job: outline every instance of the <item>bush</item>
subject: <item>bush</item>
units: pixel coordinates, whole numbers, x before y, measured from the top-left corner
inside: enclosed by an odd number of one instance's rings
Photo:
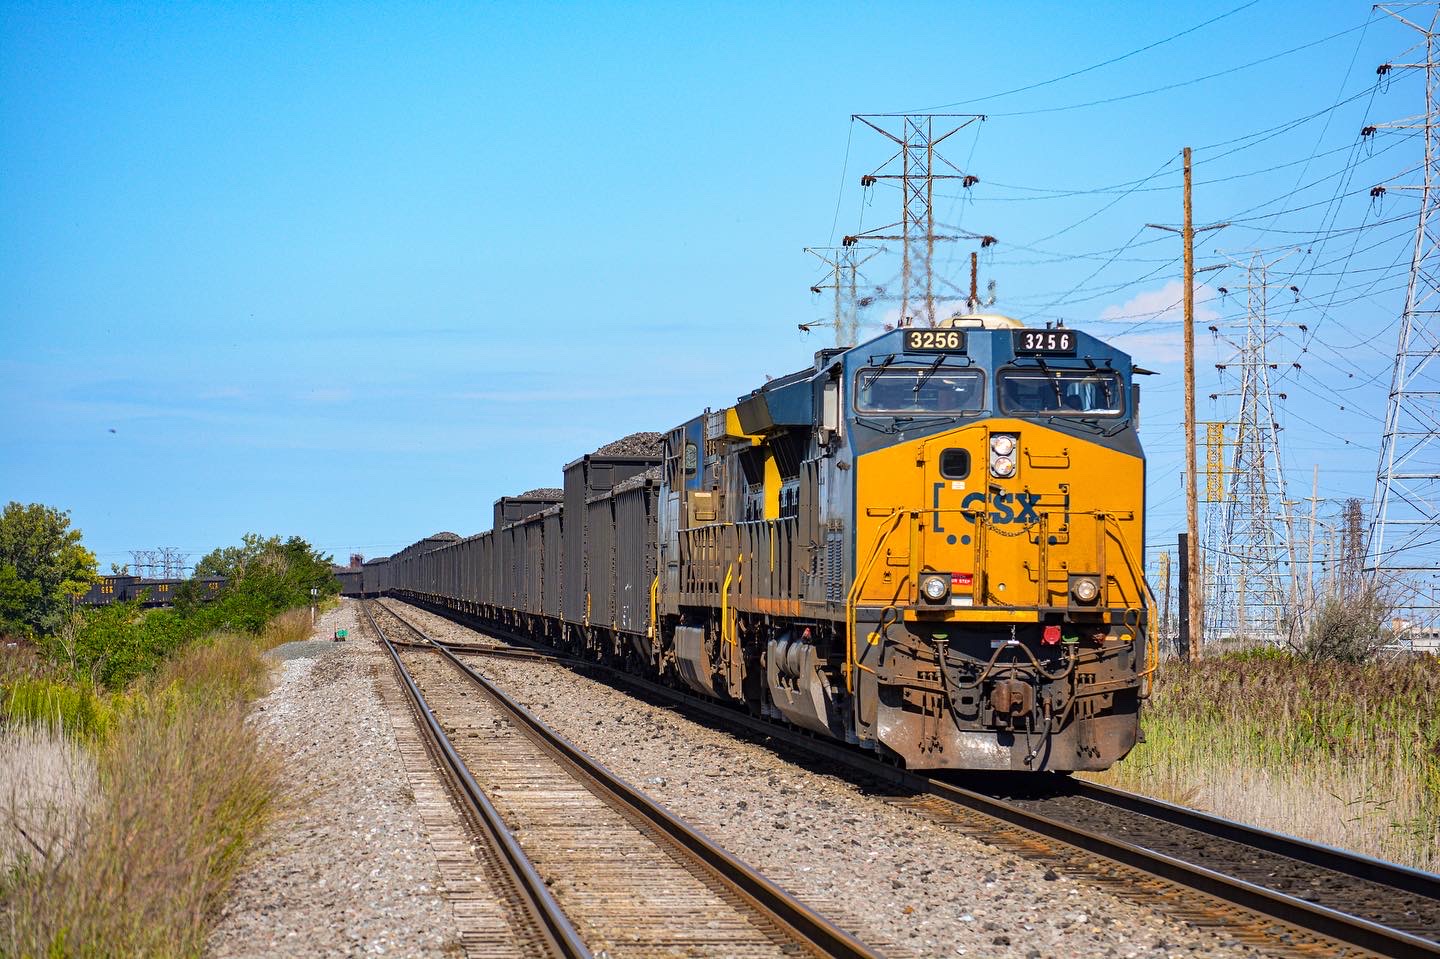
[[[1312,618],[1299,650],[1302,656],[1311,661],[1330,660],[1349,663],[1361,663],[1372,657],[1376,651],[1392,639],[1385,625],[1391,614],[1391,605],[1375,586],[1367,585],[1351,593],[1333,593],[1324,597]]]
[[[286,610],[310,604],[312,587],[323,600],[338,593],[339,585],[329,570],[328,558],[316,555],[304,541],[294,537],[282,543],[277,539],[258,542],[273,545],[234,568],[234,577],[216,599],[200,602],[193,581],[182,586],[174,608],[146,610],[137,601],[118,603],[73,615],[38,643],[45,656],[78,677],[110,689],[121,689],[138,678],[153,673],[165,659],[203,635],[227,631],[258,634]],[[307,627],[299,636],[309,635]]]

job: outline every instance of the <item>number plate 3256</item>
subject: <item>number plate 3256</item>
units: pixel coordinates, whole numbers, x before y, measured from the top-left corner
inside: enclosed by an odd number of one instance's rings
[[[1051,330],[1018,330],[1014,332],[1014,353],[1019,354],[1073,354],[1076,350],[1076,334],[1070,330]]]
[[[905,331],[904,347],[907,352],[963,352],[965,348],[965,336],[963,331],[940,329],[914,329]]]

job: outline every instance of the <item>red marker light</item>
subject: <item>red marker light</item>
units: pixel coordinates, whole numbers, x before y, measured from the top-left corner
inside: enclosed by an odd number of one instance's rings
[[[1044,626],[1042,637],[1042,642],[1047,645],[1053,645],[1058,644],[1061,640],[1061,628],[1057,625]]]

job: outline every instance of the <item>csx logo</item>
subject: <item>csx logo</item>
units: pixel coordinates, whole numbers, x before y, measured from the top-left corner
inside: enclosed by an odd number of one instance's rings
[[[975,521],[974,513],[982,512],[990,506],[989,521],[993,525],[1039,523],[1039,517],[1036,509],[1042,497],[1039,493],[1023,492],[1002,492],[997,490],[989,493],[978,491],[971,492],[960,501],[959,507],[967,512],[961,516],[973,525]],[[948,484],[936,483],[934,489],[934,508],[939,511],[941,494]],[[937,521],[936,531],[944,531]],[[935,519],[941,519],[938,511]]]

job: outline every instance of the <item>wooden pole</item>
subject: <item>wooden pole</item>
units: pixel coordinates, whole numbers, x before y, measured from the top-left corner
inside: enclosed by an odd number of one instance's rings
[[[1192,661],[1201,657],[1204,639],[1203,630],[1203,591],[1199,575],[1198,547],[1199,539],[1195,397],[1194,312],[1194,230],[1192,214],[1192,150],[1187,146],[1183,150],[1184,172],[1183,210],[1184,219],[1182,231],[1184,263],[1184,426],[1186,450],[1186,498],[1188,569],[1188,593],[1190,633],[1189,656]]]

